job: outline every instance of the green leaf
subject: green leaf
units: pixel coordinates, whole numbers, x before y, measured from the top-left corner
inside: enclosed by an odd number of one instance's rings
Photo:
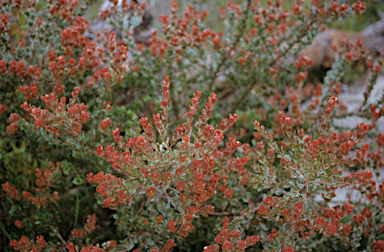
[[[74,184],[78,186],[83,184],[84,182],[83,178],[82,178],[79,176],[77,176],[77,177],[73,179],[73,184]]]
[[[71,165],[67,160],[63,160],[65,161],[62,161],[62,168],[63,172],[65,175],[69,175],[71,170]]]
[[[128,251],[134,247],[134,243],[132,241],[128,246],[128,247],[124,245],[120,244],[115,247],[112,251],[112,252],[123,251]]]

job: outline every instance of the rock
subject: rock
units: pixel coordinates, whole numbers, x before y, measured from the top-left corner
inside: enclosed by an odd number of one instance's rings
[[[313,63],[312,68],[321,68],[330,69],[337,56],[337,49],[341,48],[344,42],[355,44],[356,39],[361,40],[367,53],[373,57],[373,58],[377,58],[381,53],[384,48],[384,37],[378,36],[382,33],[378,33],[377,36],[368,35],[364,35],[364,33],[351,33],[333,29],[329,29],[317,35],[313,41],[312,44],[307,47],[299,52],[298,57],[303,56],[307,56],[312,59]]]
[[[302,50],[294,57],[287,60],[287,63],[292,63],[301,56],[307,56],[313,61],[313,65],[309,70],[323,69],[327,70],[330,69],[338,54],[338,50],[346,43],[351,43],[356,44],[356,40],[359,39],[362,41],[365,52],[372,57],[374,61],[378,59],[380,55],[384,55],[384,14],[383,19],[368,27],[360,33],[355,33],[332,29],[325,30],[317,35],[309,46],[306,47]],[[361,61],[362,64],[365,61]]]
[[[149,11],[145,11],[142,17],[142,22],[133,29],[134,32],[133,37],[137,43],[142,43],[146,44],[151,35],[154,30],[153,25],[152,27],[153,17]],[[91,21],[86,32],[85,31],[85,36],[95,41],[97,37],[96,34],[98,33],[103,34],[106,28],[108,29],[116,34],[116,39],[121,41],[122,37],[121,30],[114,27],[106,21],[101,20],[100,18],[96,18],[95,20]],[[105,1],[101,6],[99,10],[101,12],[104,10],[110,10],[113,5],[110,1]],[[119,0],[118,5],[117,3],[117,8],[121,8],[121,4],[122,0]],[[131,17],[129,15],[123,18],[127,20]],[[133,1],[127,0],[129,4]]]

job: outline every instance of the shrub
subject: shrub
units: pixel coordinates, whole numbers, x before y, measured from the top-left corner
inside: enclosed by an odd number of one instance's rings
[[[306,82],[308,68],[313,64],[311,58],[294,56],[319,33],[326,28],[324,23],[355,13],[359,14],[365,10],[365,2],[358,1],[350,6],[333,1],[295,1],[288,10],[283,8],[282,1],[262,3],[248,0],[241,4],[227,2],[227,8],[219,11],[226,29],[215,33],[204,26],[208,13],[189,6],[180,17],[177,1],[172,0],[171,16],[161,15],[162,33],[154,31],[146,44],[135,42],[133,32],[146,8],[145,3],[111,1],[113,6],[98,15],[121,31],[121,39],[108,29],[91,40],[84,35],[90,22],[82,17],[91,1],[19,1],[2,2],[0,10],[1,59],[0,64],[0,134],[1,184],[1,228],[3,235],[2,250],[39,251],[163,251],[182,250],[229,251],[362,251],[384,251],[384,226],[383,222],[384,186],[375,173],[384,165],[382,154],[384,143],[383,134],[377,133],[377,120],[384,115],[383,99],[371,104],[368,100],[382,66],[382,58],[375,60],[366,54],[360,41],[351,41],[336,49],[338,57],[322,82],[315,85]],[[341,79],[347,66],[360,58],[365,58],[372,73],[360,110],[350,112],[337,98],[341,91]],[[366,122],[343,129],[334,121],[354,115],[364,118]],[[346,188],[356,194],[340,203],[333,201],[339,188]]]

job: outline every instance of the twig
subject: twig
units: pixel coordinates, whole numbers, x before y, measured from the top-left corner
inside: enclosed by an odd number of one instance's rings
[[[232,215],[238,215],[242,212],[213,212],[215,213],[211,213],[210,215],[218,216],[229,215],[227,216]]]
[[[234,42],[230,48],[222,57],[214,73],[211,74],[211,78],[212,78],[209,84],[208,85],[208,89],[212,91],[212,88],[215,81],[221,68],[229,57],[232,51],[233,51],[240,40],[241,37],[245,30],[246,26],[246,21],[248,18],[248,13],[250,9],[251,1],[252,0],[248,0],[247,3],[247,7],[245,11],[246,14],[243,17],[243,18],[240,23],[241,31],[240,29],[239,35],[238,33]]]
[[[216,216],[235,215],[239,215],[242,213],[240,212],[216,212],[209,214],[215,216]],[[252,212],[255,212],[259,210],[259,207],[256,207],[252,209]]]
[[[61,233],[58,233],[56,229],[53,227],[47,224],[48,226],[56,235],[61,241],[63,244],[66,244],[65,240],[64,240],[60,234]]]
[[[292,44],[287,47],[285,51],[280,54],[277,58],[272,61],[269,65],[272,66],[280,59],[284,56],[292,49],[294,45],[302,40],[302,38],[306,36],[306,33],[302,33],[301,36],[298,37]],[[310,27],[313,23],[313,21],[309,23],[309,25]]]
[[[370,95],[372,91],[374,86],[375,86],[377,78],[378,78],[378,74],[373,72],[373,74],[369,81],[369,83],[364,93],[364,100],[359,109],[358,112],[360,112],[362,111],[364,106],[367,104],[369,96]]]
[[[74,229],[77,225],[77,223],[79,211],[79,195],[77,191],[76,196],[76,210],[75,214]]]

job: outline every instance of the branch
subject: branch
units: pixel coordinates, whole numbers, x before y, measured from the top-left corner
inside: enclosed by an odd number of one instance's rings
[[[61,241],[63,244],[66,244],[65,240],[64,240],[60,234],[61,233],[58,233],[56,229],[53,227],[47,224],[47,225],[56,235]]]

